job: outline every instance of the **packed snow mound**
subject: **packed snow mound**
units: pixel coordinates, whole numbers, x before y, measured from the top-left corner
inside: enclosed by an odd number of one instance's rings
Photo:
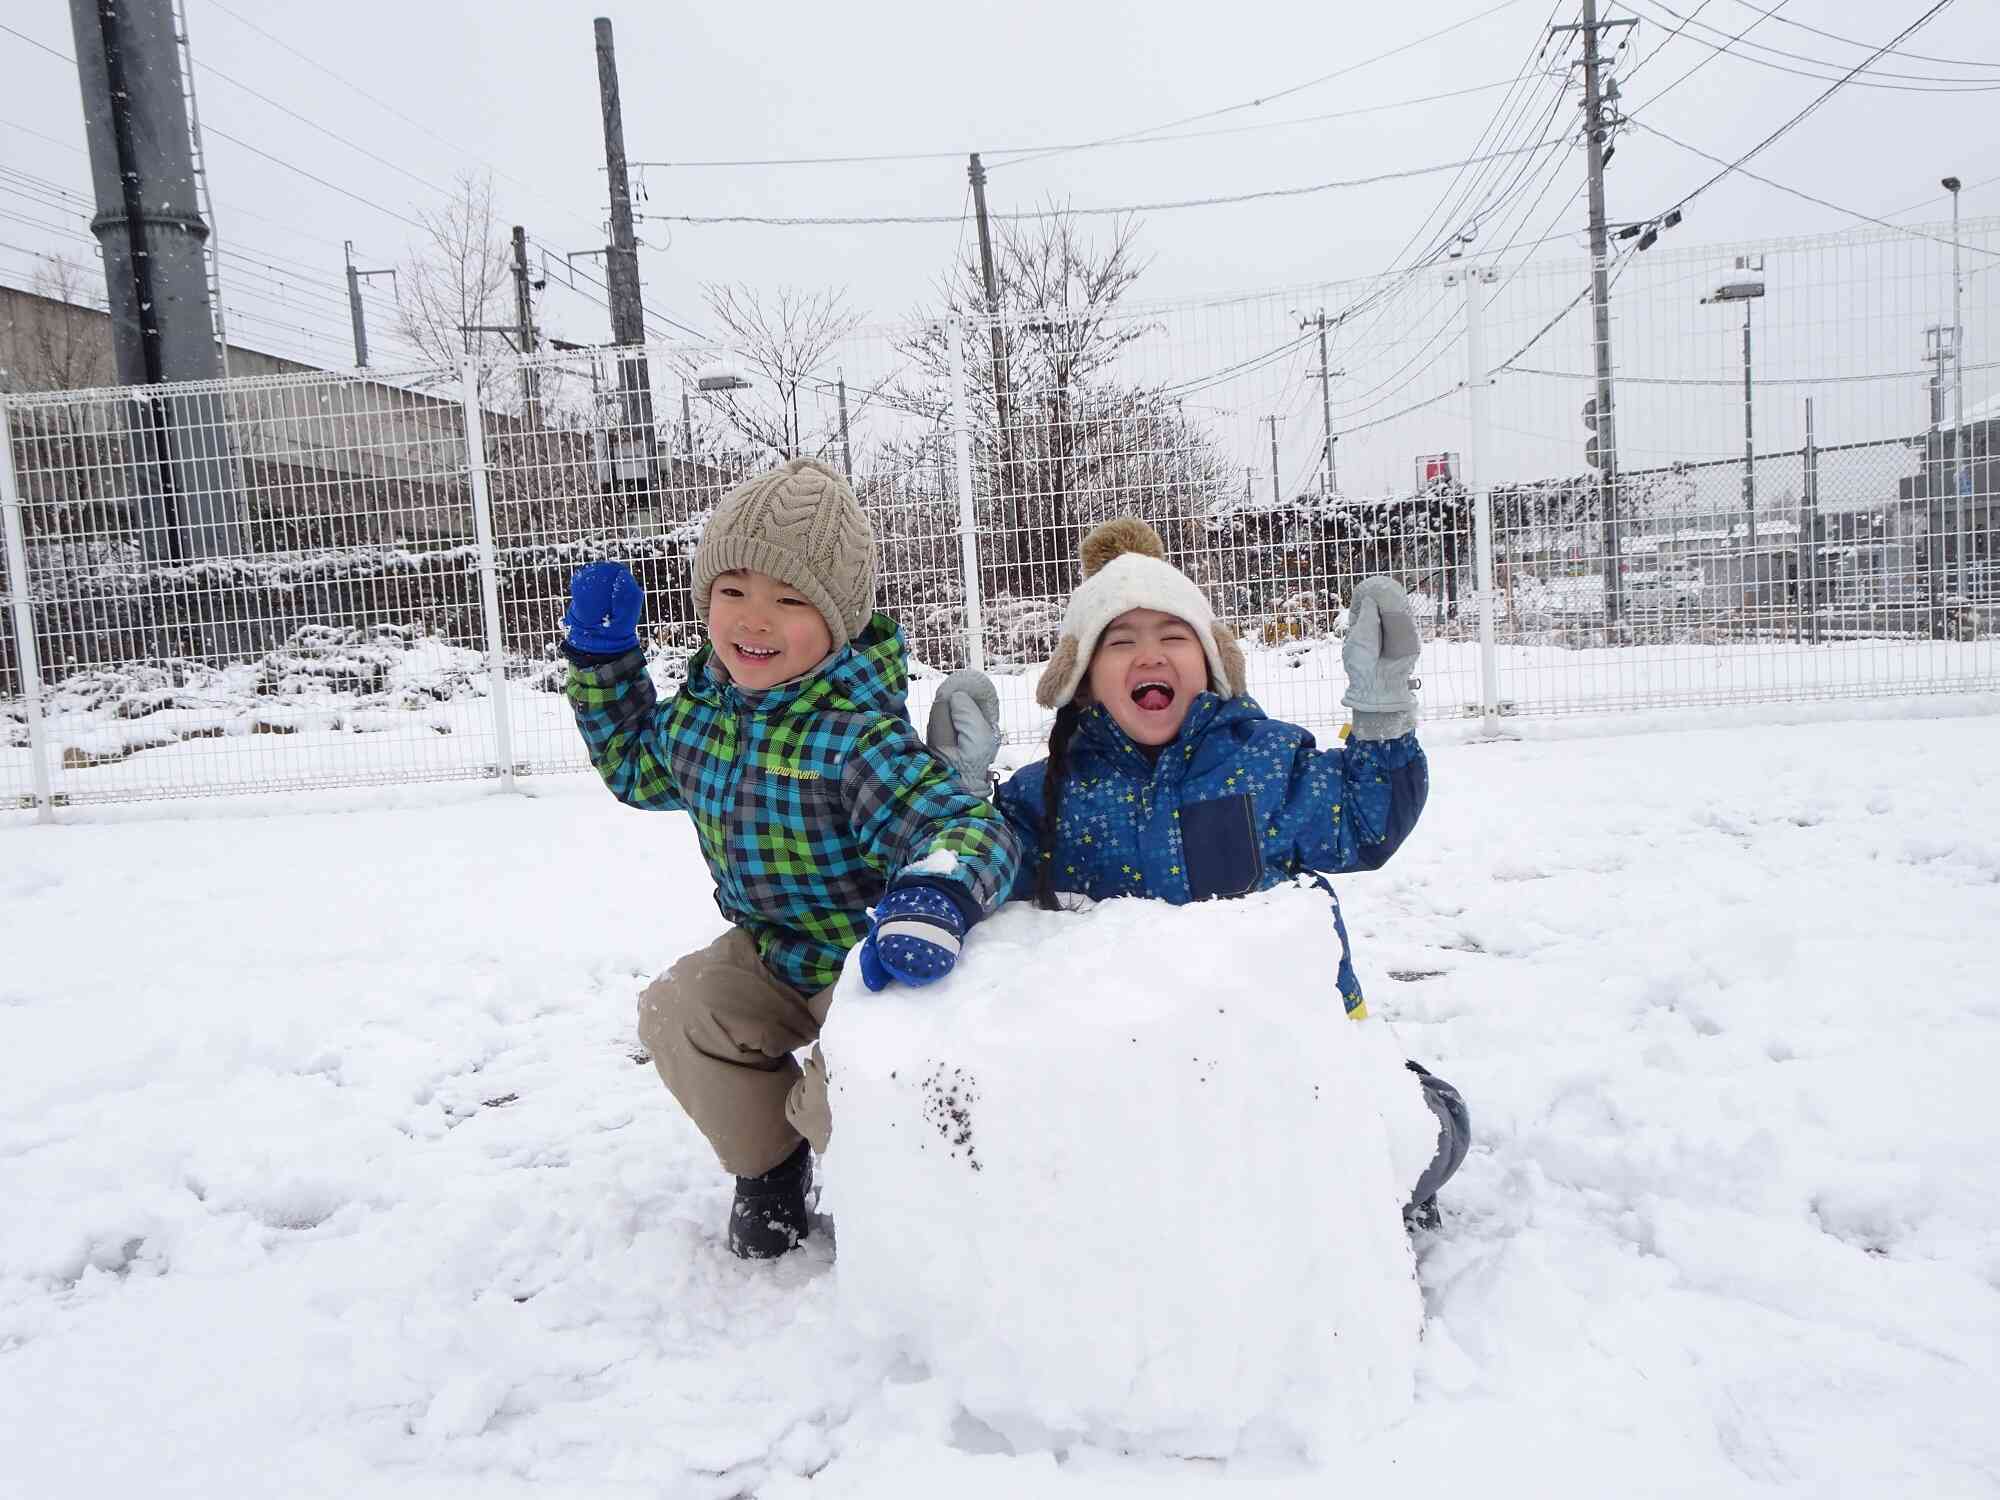
[[[1334,987],[1338,943],[1323,894],[1289,887],[1243,900],[1178,908],[1136,898],[1058,914],[1015,903],[972,933],[957,971],[934,987],[867,993],[851,960],[824,1032],[835,1125],[821,1180],[840,1231],[835,1273],[844,1316],[941,1380],[970,1417],[1015,1451],[1082,1440],[1179,1456],[1316,1453],[1399,1420],[1411,1404],[1423,1309],[1399,1210],[1436,1144],[1436,1124],[1385,1025],[1347,1020]]]

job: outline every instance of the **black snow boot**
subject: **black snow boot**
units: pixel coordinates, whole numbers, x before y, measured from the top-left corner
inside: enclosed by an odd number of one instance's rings
[[[732,1254],[745,1259],[775,1259],[796,1247],[808,1234],[807,1197],[812,1183],[812,1158],[809,1144],[802,1139],[796,1150],[779,1165],[758,1177],[738,1177],[728,1225],[728,1243]]]
[[[1438,1144],[1433,1159],[1424,1172],[1403,1212],[1406,1229],[1437,1231],[1442,1225],[1436,1194],[1463,1162],[1470,1144],[1470,1116],[1460,1092],[1420,1064],[1407,1060],[1406,1068],[1418,1077],[1425,1101],[1439,1124]]]

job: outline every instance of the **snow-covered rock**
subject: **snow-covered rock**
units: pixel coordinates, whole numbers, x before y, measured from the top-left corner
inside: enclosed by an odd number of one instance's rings
[[[1246,900],[1178,908],[1132,899],[1059,914],[1013,905],[974,932],[956,973],[933,988],[867,994],[851,961],[825,1032],[836,1128],[822,1177],[841,1237],[835,1271],[843,1314],[941,1380],[970,1416],[1015,1449],[1088,1441],[1194,1457],[1270,1451],[1315,1453],[1398,1420],[1411,1404],[1423,1310],[1399,1210],[1435,1143],[1436,1125],[1385,1026],[1347,1021],[1332,987],[1338,951],[1323,895],[1283,888]]]

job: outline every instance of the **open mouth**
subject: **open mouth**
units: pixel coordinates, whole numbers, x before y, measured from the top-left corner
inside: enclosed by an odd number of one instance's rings
[[[781,653],[777,648],[757,647],[739,643],[734,648],[737,654],[752,664],[764,664],[775,660]]]
[[[1169,684],[1157,681],[1148,681],[1138,685],[1131,693],[1131,700],[1144,711],[1159,712],[1169,707],[1175,699],[1174,690]]]

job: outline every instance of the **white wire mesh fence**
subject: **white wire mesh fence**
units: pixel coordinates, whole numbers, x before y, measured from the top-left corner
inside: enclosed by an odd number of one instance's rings
[[[1598,380],[1587,263],[1451,264],[1366,282],[1157,306],[1119,305],[1065,282],[1066,303],[749,344],[582,350],[513,363],[5,397],[6,626],[0,629],[0,799],[29,806],[582,769],[553,642],[573,568],[602,556],[627,561],[649,592],[643,629],[661,681],[671,683],[701,639],[689,567],[705,517],[729,486],[791,452],[814,454],[848,471],[879,536],[881,603],[905,628],[920,680],[971,661],[996,673],[1017,735],[1036,735],[1031,676],[1053,646],[1084,531],[1115,513],[1143,515],[1249,644],[1254,691],[1273,713],[1318,727],[1339,723],[1341,602],[1361,576],[1391,571],[1413,591],[1426,627],[1425,713],[1570,713],[2000,688],[2000,563],[1994,552],[1994,351],[1988,333],[1998,220],[1962,228],[1877,231],[1749,247],[1624,249],[1612,264],[1611,401]]]

